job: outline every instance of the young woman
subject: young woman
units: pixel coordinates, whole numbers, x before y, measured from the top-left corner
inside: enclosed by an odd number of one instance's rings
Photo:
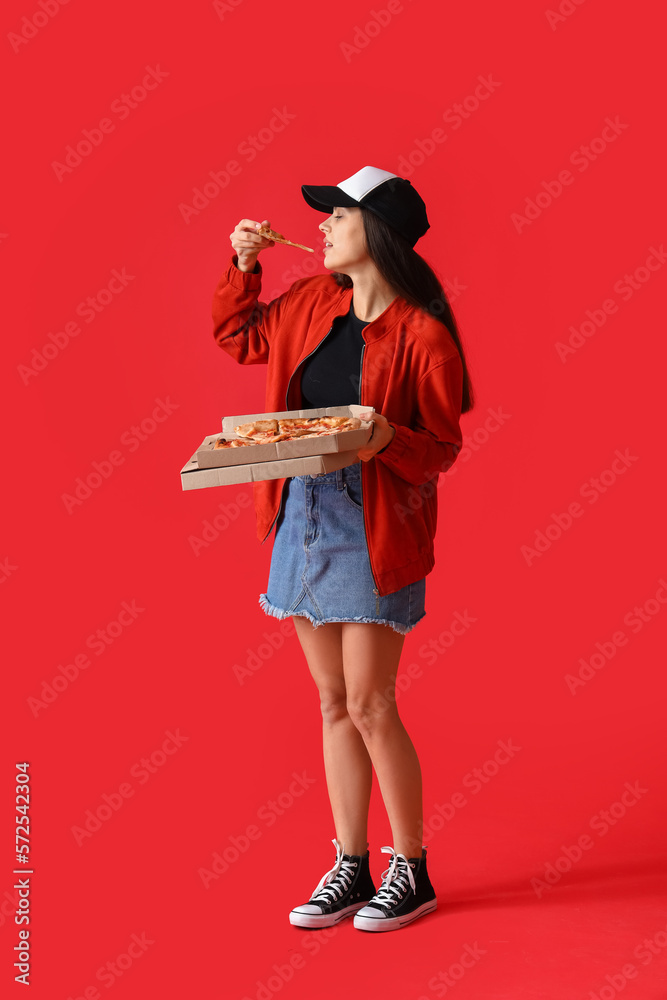
[[[307,203],[327,216],[321,224],[327,273],[298,281],[268,305],[258,302],[261,285],[260,251],[275,245],[255,231],[270,221],[241,220],[229,237],[235,253],[216,289],[213,307],[216,342],[240,364],[267,363],[266,412],[355,404],[372,406],[373,435],[352,464],[333,472],[254,483],[259,539],[264,541],[276,526],[267,592],[258,598],[265,613],[280,618],[293,616],[296,632],[320,696],[325,772],[335,827],[336,860],[307,901],[289,912],[292,925],[323,928],[354,914],[354,927],[372,931],[394,930],[437,908],[436,896],[426,869],[426,848],[422,843],[422,788],[419,758],[395,706],[395,682],[405,635],[425,616],[425,577],[433,568],[438,476],[453,464],[462,444],[459,416],[473,407],[472,390],[458,330],[440,281],[412,247],[429,227],[425,205],[409,181],[368,165],[337,185],[301,187]],[[370,876],[367,826],[373,769],[377,777],[392,831],[391,860],[378,892]]]

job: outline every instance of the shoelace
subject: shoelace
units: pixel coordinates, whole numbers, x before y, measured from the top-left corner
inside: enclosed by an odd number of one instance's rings
[[[414,876],[407,858],[401,854],[396,854],[392,847],[383,847],[381,852],[392,854],[392,860],[390,866],[383,874],[383,879],[381,887],[376,894],[372,902],[381,905],[393,905],[400,901],[407,891],[408,885],[416,892]]]
[[[327,903],[335,902],[347,892],[352,882],[357,863],[343,860],[344,848],[336,839],[331,839],[336,848],[336,861],[331,870],[324,875],[311,896],[311,900],[320,901]]]

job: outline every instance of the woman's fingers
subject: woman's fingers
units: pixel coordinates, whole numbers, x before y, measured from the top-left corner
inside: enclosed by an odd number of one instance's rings
[[[234,230],[230,235],[230,239],[235,249],[260,250],[264,248],[271,247],[275,245],[274,241],[269,240],[264,237],[259,235],[256,231],[262,226],[269,226],[269,221],[265,220],[261,223],[254,220],[244,219],[237,224]]]

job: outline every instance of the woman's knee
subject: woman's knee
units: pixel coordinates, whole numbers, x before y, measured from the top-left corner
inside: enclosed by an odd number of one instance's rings
[[[347,696],[347,711],[353,723],[364,737],[370,737],[381,728],[393,728],[399,720],[394,699],[378,691],[360,696]]]
[[[321,711],[324,724],[332,725],[348,716],[346,693],[345,689],[333,688],[319,689]]]

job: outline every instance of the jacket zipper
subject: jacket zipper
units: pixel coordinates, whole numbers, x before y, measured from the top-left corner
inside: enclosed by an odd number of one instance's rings
[[[363,503],[363,467],[364,463],[362,461],[361,479],[362,499],[364,531],[366,538],[367,549],[369,553],[369,561],[374,587],[374,593],[376,597],[376,614],[379,615],[379,594],[370,556],[370,550],[368,546],[368,535],[366,530],[365,517],[365,506]],[[324,338],[320,342],[297,366],[297,367],[290,377],[286,392],[285,403],[286,409],[289,409],[289,392],[292,379],[298,370],[321,345],[327,338],[332,331],[333,327],[332,325]],[[266,534],[263,540],[264,542],[269,537],[274,525],[280,514],[284,501],[284,483],[279,509]],[[363,374],[363,360],[366,344],[364,339],[361,353],[360,366],[359,392],[360,406],[361,404],[361,394]]]
[[[333,327],[332,325],[324,338],[320,342],[298,365],[290,377],[286,391],[285,404],[286,409],[289,409],[288,397],[292,379],[296,373],[303,364],[324,342],[332,331]],[[272,531],[273,527],[281,512],[284,500],[285,488],[285,484],[283,484],[283,488],[281,496],[281,500],[278,511],[271,524],[262,542],[266,541]]]
[[[266,541],[270,534],[281,512],[283,505],[284,501],[285,491],[286,482],[285,481],[281,494],[281,499],[278,511],[271,524],[266,534],[262,540],[262,544]]]
[[[366,529],[366,506],[363,500],[364,493],[363,486],[363,467],[365,463],[361,461],[361,480],[362,502],[362,515],[367,548],[369,555],[369,561],[374,587],[374,593],[376,597],[376,615],[379,615],[379,594],[370,556],[370,549],[368,545],[368,535]],[[363,376],[363,359],[366,345],[365,338],[361,353],[360,368],[359,391],[359,401],[361,406],[361,399]]]
[[[297,365],[297,367],[290,377],[287,388],[286,395],[286,401],[285,403],[286,409],[289,409],[289,405],[288,401],[290,388],[292,379],[301,366],[307,361],[324,342],[332,331],[333,327],[332,325],[325,336],[315,348]]]

